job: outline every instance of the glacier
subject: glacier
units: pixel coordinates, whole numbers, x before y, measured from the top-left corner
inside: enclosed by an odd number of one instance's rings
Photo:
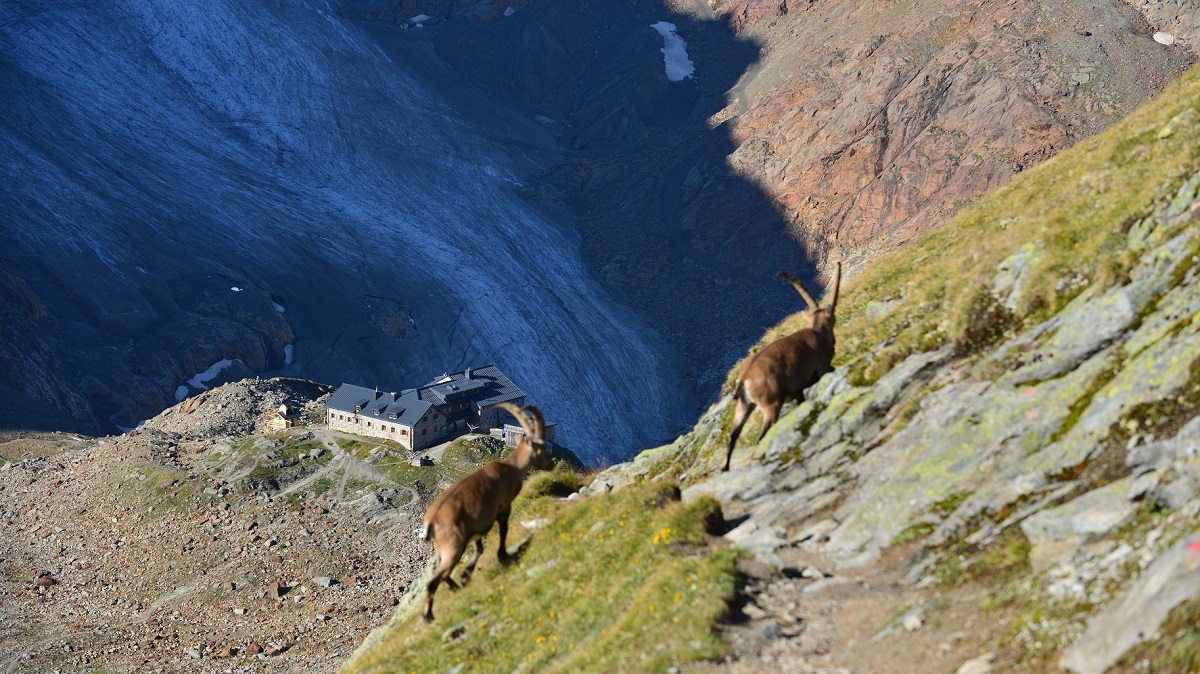
[[[421,384],[442,372],[495,362],[559,425],[562,440],[592,464],[616,460],[675,435],[694,408],[676,351],[594,278],[581,260],[577,233],[519,196],[524,179],[555,159],[560,149],[551,129],[484,100],[471,115],[436,85],[456,76],[433,52],[422,31],[388,29],[347,19],[340,5],[319,0],[215,0],[199,3],[134,0],[65,4],[46,0],[0,4],[0,199],[7,218],[0,228],[0,268],[20,278],[46,307],[46,318],[29,318],[28,339],[58,347],[14,366],[0,398],[35,400],[56,380],[77,388],[61,406],[94,405],[103,424],[132,419],[129,397],[172,404],[183,381],[215,361],[240,358],[256,371],[396,389]],[[410,313],[390,332],[380,330],[356,303],[360,297],[385,297]],[[37,372],[50,373],[36,386],[27,381]],[[12,354],[33,352],[19,344],[7,345]]]

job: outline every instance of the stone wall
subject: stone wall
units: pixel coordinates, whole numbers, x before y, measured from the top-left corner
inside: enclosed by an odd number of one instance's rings
[[[330,409],[328,413],[327,421],[330,429],[368,437],[374,437],[391,440],[413,451],[419,451],[448,439],[454,434],[446,423],[446,417],[433,408],[411,428],[397,423],[384,415],[378,416],[349,413]]]

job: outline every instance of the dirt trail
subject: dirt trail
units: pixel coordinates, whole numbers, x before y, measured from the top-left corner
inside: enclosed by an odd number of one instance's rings
[[[932,585],[919,589],[904,582],[903,562],[912,549],[897,548],[871,567],[844,571],[834,570],[821,557],[800,547],[780,550],[776,562],[782,562],[783,569],[750,559],[740,565],[749,582],[727,621],[718,628],[733,650],[724,662],[698,664],[684,669],[689,672],[845,674],[952,674],[966,662],[993,653],[1012,616],[1003,608],[981,615],[980,606],[988,597],[987,589],[975,583],[952,588]]]

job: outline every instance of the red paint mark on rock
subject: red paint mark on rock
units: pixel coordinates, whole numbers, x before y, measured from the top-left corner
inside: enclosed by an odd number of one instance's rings
[[[1027,397],[1034,395],[1036,392],[1036,387],[1029,387],[1023,391],[1023,395]]]
[[[1200,553],[1200,539],[1193,542],[1188,546],[1187,551],[1195,553]]]

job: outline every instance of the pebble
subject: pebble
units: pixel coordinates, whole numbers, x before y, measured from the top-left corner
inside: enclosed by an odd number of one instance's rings
[[[994,654],[990,653],[986,653],[982,655],[965,662],[956,670],[955,674],[991,674],[994,669],[993,662],[994,658]]]
[[[742,609],[742,611],[746,616],[752,620],[758,620],[766,617],[769,614],[765,610],[753,603],[747,603]]]
[[[769,621],[761,627],[759,631],[762,636],[768,639],[773,640],[782,638],[784,635],[778,622],[774,621]]]

